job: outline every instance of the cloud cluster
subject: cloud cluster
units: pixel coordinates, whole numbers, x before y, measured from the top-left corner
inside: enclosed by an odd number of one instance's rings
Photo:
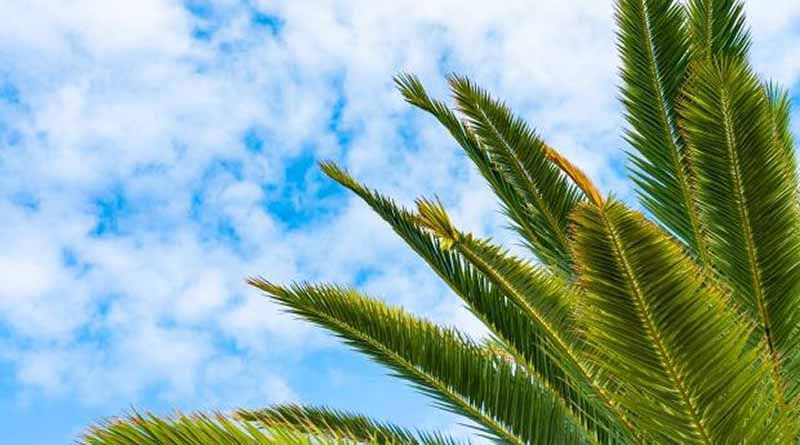
[[[286,315],[242,283],[246,276],[262,274],[279,281],[306,279],[352,283],[395,304],[480,334],[480,328],[424,267],[364,206],[327,182],[313,166],[316,159],[338,159],[359,178],[409,203],[417,194],[439,194],[464,228],[508,240],[490,194],[445,133],[423,114],[409,109],[392,88],[392,75],[403,70],[419,74],[437,96],[447,96],[443,75],[455,71],[471,76],[519,110],[549,140],[609,190],[629,194],[623,172],[611,2],[594,0],[471,2],[459,1],[217,0],[73,1],[59,2],[3,2],[0,13],[9,19],[0,29],[0,243],[0,357],[14,371],[14,393],[34,393],[38,397],[74,397],[81,403],[147,402],[148,398],[230,404],[246,404],[297,399],[302,389],[287,385],[292,369],[279,363],[332,345],[327,337]],[[797,81],[800,7],[785,0],[781,8],[749,2],[755,31],[758,69],[787,84]]]

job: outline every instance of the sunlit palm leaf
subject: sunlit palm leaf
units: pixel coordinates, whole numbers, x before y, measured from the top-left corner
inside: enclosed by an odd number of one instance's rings
[[[442,206],[436,202],[420,200],[418,204],[421,221],[426,227],[442,239],[445,244],[459,252],[472,266],[478,270],[540,328],[545,338],[558,352],[552,355],[561,360],[561,364],[570,375],[577,375],[582,381],[589,382],[589,388],[607,410],[615,415],[617,420],[634,435],[636,429],[614,406],[606,389],[597,380],[583,359],[582,342],[573,323],[573,310],[578,302],[566,286],[554,276],[549,276],[524,260],[516,257],[487,240],[482,240],[461,232],[454,227]]]
[[[744,6],[740,0],[688,0],[688,22],[690,35],[692,58],[699,60],[707,60],[720,57],[731,59],[746,60],[751,42],[750,36],[745,21]]]
[[[258,428],[255,424],[236,421],[227,416],[198,414],[161,418],[155,416],[134,414],[124,419],[112,419],[94,427],[83,438],[82,443],[88,445],[357,445],[354,441],[345,439],[313,440],[306,434],[291,430],[274,429],[266,431]]]
[[[514,187],[530,208],[530,216],[535,238],[529,241],[536,246],[535,252],[545,264],[562,269],[571,270],[571,258],[567,236],[569,219],[569,214],[576,204],[585,199],[581,190],[548,158],[545,143],[522,119],[514,115],[507,106],[494,98],[466,78],[454,76],[449,81],[459,110],[465,115],[469,126],[488,152],[490,159],[504,178]]]
[[[663,225],[685,243],[693,254],[704,264],[709,263],[693,192],[692,178],[684,142],[677,128],[676,103],[687,74],[689,59],[689,43],[685,22],[685,12],[682,4],[675,0],[619,0],[616,7],[619,47],[622,60],[621,76],[623,81],[622,98],[630,128],[626,131],[626,138],[636,152],[630,154],[633,179],[637,184],[641,202]]]
[[[585,206],[576,213],[576,236],[575,251],[582,285],[587,291],[587,307],[582,313],[588,341],[598,365],[622,383],[624,389],[613,395],[630,414],[640,429],[660,443],[784,443],[793,436],[787,436],[786,419],[777,417],[778,404],[770,387],[769,370],[763,349],[749,347],[750,326],[741,320],[726,298],[705,282],[704,275],[696,265],[681,252],[681,248],[640,215],[613,200],[602,207]]]
[[[563,276],[571,276],[573,272],[567,239],[566,214],[581,199],[579,191],[567,181],[547,159],[542,141],[520,120],[513,117],[507,109],[464,79],[452,79],[453,90],[465,102],[474,99],[481,101],[475,106],[484,106],[491,109],[493,119],[502,120],[498,125],[513,126],[513,131],[524,130],[526,134],[504,144],[498,141],[500,134],[492,139],[499,148],[493,149],[444,104],[430,98],[417,78],[409,75],[400,75],[396,80],[398,87],[408,102],[432,114],[451,134],[478,168],[500,200],[505,214],[510,217],[512,228],[518,233],[525,244],[542,262]],[[542,193],[549,193],[545,198],[537,200],[538,206],[531,201],[533,195],[542,197]],[[552,204],[546,200],[554,197],[558,198]]]

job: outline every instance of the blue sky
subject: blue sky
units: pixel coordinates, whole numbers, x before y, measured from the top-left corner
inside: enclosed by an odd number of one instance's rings
[[[427,400],[320,331],[285,314],[242,282],[257,273],[278,281],[307,280],[349,283],[419,314],[479,336],[483,330],[411,252],[361,204],[324,179],[314,166],[317,160],[333,158],[360,179],[408,203],[420,194],[439,195],[462,227],[512,243],[489,192],[450,139],[428,117],[406,106],[392,87],[391,76],[400,71],[416,72],[437,96],[446,96],[443,76],[451,71],[471,76],[520,111],[551,143],[581,166],[606,190],[630,199],[631,191],[624,174],[611,1],[590,0],[471,2],[460,0],[418,1],[256,0],[27,1],[0,0],[0,15],[7,18],[0,32],[0,428],[9,444],[69,444],[90,421],[134,408],[165,413],[173,409],[251,407],[286,401],[322,404],[364,412],[400,423],[467,434],[454,417],[433,410]],[[792,0],[747,3],[755,38],[754,63],[761,74],[794,88],[800,79],[800,3]]]

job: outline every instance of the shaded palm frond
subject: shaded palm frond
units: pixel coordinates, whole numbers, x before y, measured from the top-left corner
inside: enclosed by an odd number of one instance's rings
[[[573,311],[578,303],[565,283],[554,276],[548,275],[523,259],[518,258],[487,240],[480,240],[455,228],[440,203],[423,199],[418,201],[420,220],[423,225],[441,238],[443,244],[459,252],[473,267],[479,271],[542,330],[543,334],[558,352],[556,356],[570,375],[579,375],[581,381],[588,382],[593,395],[634,436],[637,430],[623,414],[617,410],[606,389],[599,381],[584,359],[582,352],[583,343],[573,322]]]
[[[532,223],[538,237],[539,251],[544,251],[564,262],[570,259],[567,235],[569,214],[576,205],[586,198],[581,190],[592,190],[591,186],[582,188],[573,183],[549,157],[547,147],[541,138],[520,118],[514,115],[508,107],[466,78],[452,75],[448,80],[459,111],[465,115],[469,126],[480,141],[497,169],[525,200],[531,210]]]
[[[748,56],[751,40],[745,20],[744,5],[740,0],[689,0],[687,5],[688,13],[688,21],[692,58],[698,60],[707,60],[718,58],[745,60]]]
[[[564,276],[571,276],[572,270],[567,238],[567,215],[572,207],[583,198],[580,189],[568,180],[548,157],[547,147],[522,120],[514,117],[507,108],[465,79],[452,77],[451,85],[459,106],[468,118],[466,124],[443,103],[431,99],[417,78],[408,74],[396,78],[399,89],[408,102],[432,114],[447,128],[478,168],[502,203],[504,211],[511,220],[512,226],[530,249],[545,265]],[[473,118],[477,114],[483,115],[483,125]],[[484,110],[478,113],[476,106]]]
[[[707,251],[693,191],[692,176],[684,142],[677,127],[676,103],[679,99],[682,86],[686,78],[689,61],[689,42],[683,5],[675,0],[618,0],[616,7],[618,45],[621,56],[622,98],[629,127],[626,132],[626,138],[635,151],[628,154],[632,165],[631,171],[641,202],[663,226],[676,235],[703,264],[709,265]]]
[[[358,445],[354,441],[347,439],[314,440],[307,434],[289,429],[262,430],[252,423],[236,421],[229,417],[220,414],[214,415],[205,414],[179,415],[161,418],[153,415],[134,414],[124,419],[112,419],[92,427],[82,438],[81,443],[87,445]]]
[[[773,137],[773,143],[781,150],[783,157],[783,164],[785,171],[785,179],[788,187],[798,187],[797,168],[794,139],[791,130],[791,124],[790,120],[791,110],[791,100],[788,91],[779,87],[773,83],[767,83],[764,87],[765,92],[769,105],[767,113]]]

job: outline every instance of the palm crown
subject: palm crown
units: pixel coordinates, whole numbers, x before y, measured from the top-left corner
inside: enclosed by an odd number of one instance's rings
[[[362,198],[452,289],[491,333],[491,340],[477,341],[452,328],[441,327],[342,286],[299,283],[285,286],[258,278],[249,282],[295,314],[329,330],[435,399],[439,406],[468,417],[486,437],[505,444],[728,443],[792,443],[800,439],[800,419],[796,406],[800,389],[800,214],[793,143],[789,129],[789,101],[786,92],[759,80],[748,63],[749,38],[740,1],[733,0],[618,0],[616,8],[622,84],[632,178],[649,219],[613,197],[603,197],[589,179],[506,107],[464,77],[449,78],[457,111],[430,97],[414,76],[399,75],[395,82],[409,103],[431,114],[449,131],[492,188],[519,238],[538,261],[518,257],[492,242],[458,230],[438,201],[421,198],[411,210],[359,183],[334,163],[322,163],[323,172]],[[90,429],[83,441],[88,444],[234,444],[317,443],[456,444],[443,434],[412,431],[332,409],[288,405],[227,415],[191,415],[162,419],[144,414],[107,422]]]

